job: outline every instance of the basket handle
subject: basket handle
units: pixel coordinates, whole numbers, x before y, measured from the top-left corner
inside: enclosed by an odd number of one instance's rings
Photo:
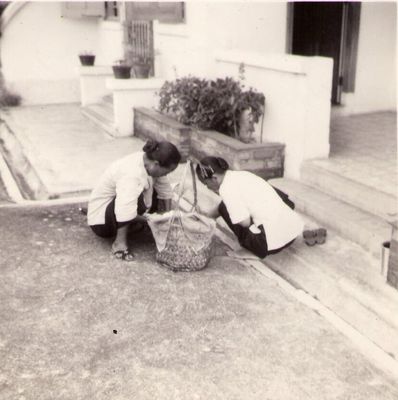
[[[175,210],[179,210],[179,204],[182,197],[183,191],[184,186],[186,178],[188,168],[190,169],[192,178],[194,199],[193,204],[190,212],[197,211],[197,187],[196,176],[193,163],[192,161],[188,159],[184,171],[182,178],[180,182],[180,188],[177,201],[175,206]]]
[[[194,197],[194,201],[191,212],[192,211],[194,210],[197,211],[197,187],[196,176],[194,168],[193,162],[189,161],[192,178],[193,186]]]

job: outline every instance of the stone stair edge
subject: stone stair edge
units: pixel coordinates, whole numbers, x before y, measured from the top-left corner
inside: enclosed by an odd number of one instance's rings
[[[280,189],[287,192],[292,199],[296,204],[298,210],[318,221],[327,227],[333,229],[346,238],[360,244],[374,254],[378,253],[381,243],[390,239],[390,233],[391,227],[385,220],[344,201],[333,197],[313,187],[306,185],[305,183],[285,178],[270,179],[270,183]],[[332,208],[340,210],[332,215],[330,212]],[[345,223],[349,220],[349,224]]]
[[[49,192],[47,188],[44,184],[33,162],[34,156],[31,149],[27,150],[27,149],[15,133],[15,130],[17,125],[11,116],[9,118],[5,118],[0,122],[2,126],[0,132],[0,149],[3,149],[2,153],[5,161],[13,178],[17,184],[22,195],[26,199],[33,199],[37,195],[41,199],[45,199],[49,197]]]
[[[288,248],[285,251],[265,259],[264,262],[271,270],[286,280],[295,287],[302,290],[318,300],[333,312],[375,343],[386,352],[395,357],[398,357],[397,323],[390,315],[380,312],[380,309],[375,309],[374,303],[367,300],[363,294],[354,289],[349,290],[345,290],[340,286],[339,282],[332,279],[325,274],[322,270],[325,266],[317,266],[318,270],[315,272],[307,267],[306,262],[296,256]],[[294,263],[295,267],[300,269],[300,275],[289,270],[286,266],[289,262]],[[389,341],[384,340],[387,336],[396,339]]]
[[[82,107],[81,110],[82,114],[93,123],[101,128],[104,132],[112,137],[118,136],[117,135],[117,133],[116,129],[113,125],[114,121],[108,118],[105,118],[100,114],[94,110],[90,108]]]
[[[374,214],[388,221],[392,218],[386,209],[386,207],[396,212],[398,199],[389,193],[380,190],[376,191],[375,189],[363,182],[356,180],[349,176],[342,175],[323,164],[323,160],[317,159],[305,161],[302,165],[300,173],[302,182],[321,191],[329,191],[338,198],[353,205],[352,201],[358,202],[358,193],[361,193],[360,200],[360,205],[363,210]],[[339,180],[341,185],[346,185],[351,188],[355,188],[355,190],[350,190],[349,193],[339,191],[332,186],[326,187],[329,179],[335,180]],[[321,177],[316,178],[317,174]],[[316,173],[314,178],[314,171]]]

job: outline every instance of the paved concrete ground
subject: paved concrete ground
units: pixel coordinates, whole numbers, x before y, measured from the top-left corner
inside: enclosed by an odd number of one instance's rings
[[[10,108],[6,110],[1,110],[1,116],[7,123],[17,138],[22,147],[24,153],[40,177],[50,196],[64,196],[70,193],[82,192],[91,190],[102,173],[111,162],[128,154],[142,149],[144,142],[140,139],[129,137],[115,139],[111,138],[82,114],[78,104],[62,104],[58,105],[34,106]]]
[[[298,302],[280,289],[276,284],[242,262],[228,258],[220,244],[208,268],[198,273],[173,273],[159,267],[154,261],[155,247],[149,234],[130,237],[138,259],[131,263],[115,260],[109,254],[110,242],[95,237],[87,227],[83,216],[76,213],[76,206],[0,208],[0,360],[0,399],[58,399],[229,399],[270,399],[274,400],[337,399],[398,399],[398,384],[375,368],[354,349],[351,343],[319,315]]]
[[[330,159],[321,161],[325,166],[355,181],[361,182],[379,191],[388,193],[397,197],[398,172],[397,167],[397,112],[376,112],[372,113],[347,116],[332,117],[330,139]]]

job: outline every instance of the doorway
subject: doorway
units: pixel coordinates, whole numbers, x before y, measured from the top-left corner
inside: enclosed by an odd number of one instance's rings
[[[347,31],[347,8],[345,3],[341,2],[292,2],[291,52],[292,54],[308,56],[323,56],[333,58],[334,62],[333,69],[332,93],[331,98],[332,104],[340,104],[343,81],[343,68],[344,54]]]

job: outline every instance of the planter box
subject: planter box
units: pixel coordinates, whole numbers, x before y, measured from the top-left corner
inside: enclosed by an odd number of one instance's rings
[[[284,144],[274,142],[260,143],[251,143],[247,144],[216,131],[206,131],[193,129],[191,139],[191,153],[197,160],[209,155],[221,157],[225,159],[232,169],[249,171],[266,179],[279,177],[283,177],[284,171]]]
[[[153,109],[139,107],[134,109],[134,135],[143,139],[167,140],[175,145],[179,150],[182,157],[182,161],[185,161],[190,154],[191,128],[186,126],[171,118]]]
[[[224,158],[229,164],[232,169],[250,171],[266,179],[282,177],[284,172],[284,144],[271,142],[267,143],[253,143],[247,144],[216,131],[205,131],[189,127],[180,123],[172,118],[161,113],[155,110],[141,107],[134,109],[134,135],[146,139],[150,138],[158,140],[165,140],[169,141],[177,146],[181,153],[184,162],[189,155],[198,160],[206,156],[216,156]]]

